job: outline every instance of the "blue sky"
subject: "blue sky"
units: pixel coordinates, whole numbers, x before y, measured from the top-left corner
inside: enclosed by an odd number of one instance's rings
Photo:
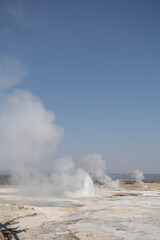
[[[40,98],[43,102],[45,107],[55,113],[57,120],[57,124],[64,128],[64,136],[62,144],[59,150],[59,154],[72,155],[77,162],[89,153],[101,153],[106,161],[109,172],[133,172],[136,167],[145,172],[160,172],[160,93],[160,2],[155,0],[115,1],[102,0],[98,1],[52,0],[40,1],[0,0],[0,54],[16,58],[26,67],[28,74],[23,82],[17,87],[29,91]]]

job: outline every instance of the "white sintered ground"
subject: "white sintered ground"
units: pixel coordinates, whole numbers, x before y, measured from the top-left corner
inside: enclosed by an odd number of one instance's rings
[[[82,198],[73,196],[69,198],[58,198],[36,199],[21,196],[16,194],[18,190],[14,188],[0,188],[0,219],[1,227],[14,228],[17,239],[30,240],[50,240],[52,239],[63,240],[79,239],[84,240],[88,239],[105,240],[160,240],[160,190],[149,190],[145,191],[139,190],[129,191],[125,190],[117,191],[104,190],[104,197],[94,197]],[[44,207],[44,205],[50,205],[55,207]],[[13,221],[11,226],[7,222]],[[34,205],[43,205],[38,207]]]

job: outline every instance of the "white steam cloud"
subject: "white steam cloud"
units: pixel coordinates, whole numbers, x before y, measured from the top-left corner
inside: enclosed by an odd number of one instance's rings
[[[139,183],[143,189],[147,189],[147,185],[145,185],[143,181],[145,178],[143,174],[140,170],[136,169],[134,175],[135,175],[135,179],[137,183]]]
[[[0,59],[0,82],[1,98],[2,100],[0,104],[0,150],[1,154],[0,159],[0,168],[12,170],[20,182],[22,187],[29,195],[40,196],[51,196],[74,193],[80,194],[84,196],[94,194],[94,188],[92,180],[88,173],[84,170],[76,167],[71,157],[64,157],[60,159],[56,159],[56,153],[62,139],[63,133],[63,129],[57,126],[55,122],[55,116],[53,112],[46,110],[40,99],[34,96],[29,92],[22,90],[15,90],[9,94],[3,92],[13,87],[21,82],[27,73],[25,67],[17,59],[1,56]]]
[[[89,154],[84,160],[86,164],[87,162],[89,172],[90,172],[93,179],[98,182],[107,186],[112,189],[119,189],[120,187],[119,179],[114,181],[106,174],[107,167],[106,169],[106,163],[103,159],[103,156],[100,154]]]
[[[55,190],[59,191],[59,189],[60,189],[67,193],[72,192],[85,196],[92,195],[94,194],[94,188],[92,180],[88,173],[84,170],[80,168],[76,168],[75,164],[70,156],[68,156],[57,160],[55,163],[54,170],[53,178],[54,180],[53,182],[57,184],[58,182],[58,188]]]
[[[67,156],[60,159],[55,160],[54,162],[54,166],[52,169],[52,173],[47,174],[44,172],[36,170],[34,172],[32,171],[27,171],[23,174],[25,174],[25,178],[21,178],[22,189],[23,187],[29,196],[39,196],[43,197],[50,196],[63,196],[67,195],[68,196],[72,196],[73,194],[79,196],[93,196],[95,192],[94,190],[94,186],[91,178],[87,172],[82,169],[76,168],[75,164],[70,156]]]
[[[44,160],[48,162],[51,161],[56,151],[58,146],[61,141],[62,134],[63,130],[55,125],[55,118],[54,114],[50,111],[46,110],[40,100],[32,95],[31,93],[24,91],[16,91],[6,99],[0,107],[0,130],[1,134],[0,141],[1,161],[8,163],[17,168],[22,165],[28,167],[32,167],[37,166],[42,164]]]
[[[56,153],[62,139],[63,133],[63,129],[55,124],[55,116],[53,112],[46,109],[40,99],[34,96],[29,92],[22,90],[15,90],[7,95],[2,93],[20,83],[27,74],[26,68],[16,59],[5,57],[0,57],[0,87],[1,91],[0,116],[0,150],[1,154],[0,159],[0,163],[1,167],[15,171],[17,176],[20,180],[22,188],[30,195],[39,196],[69,195],[73,193],[82,196],[95,195],[95,190],[94,185],[91,177],[87,171],[76,167],[72,157],[68,156],[58,159],[56,159]],[[84,158],[90,173],[95,180],[113,189],[119,189],[119,181],[113,181],[106,173],[106,165],[101,154],[91,154]]]

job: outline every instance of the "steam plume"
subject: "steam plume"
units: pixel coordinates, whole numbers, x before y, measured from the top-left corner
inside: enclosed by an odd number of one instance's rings
[[[75,164],[72,159],[73,158],[69,156],[57,160],[55,163],[55,168],[54,166],[55,172],[53,175],[53,182],[56,183],[58,182],[58,187],[57,191],[60,189],[64,191],[62,192],[68,192],[77,193],[83,196],[93,195],[94,193],[94,188],[92,180],[88,173],[84,170],[80,168],[76,168]]]
[[[1,161],[6,163],[6,167],[10,169],[14,169],[20,180],[22,187],[25,188],[29,195],[34,195],[49,196],[66,194],[68,192],[77,192],[84,196],[89,195],[94,193],[94,189],[92,180],[88,173],[82,169],[76,168],[76,167],[71,157],[64,157],[60,159],[56,159],[55,155],[62,138],[63,130],[55,124],[55,117],[54,113],[45,109],[41,101],[30,93],[26,91],[19,90],[13,93],[6,98],[0,108],[1,113],[0,118],[0,127],[1,135],[0,139]],[[49,170],[50,168],[50,173],[45,173]]]
[[[90,154],[83,160],[87,163],[89,172],[90,172],[94,180],[98,182],[107,186],[112,189],[118,189],[120,188],[119,184],[119,180],[113,181],[106,173],[106,164],[104,160],[103,161],[103,156],[100,154]]]
[[[143,189],[147,189],[147,185],[145,185],[143,181],[145,178],[143,174],[140,170],[136,169],[135,172],[134,176],[135,175],[136,182],[140,184]]]
[[[30,196],[39,196],[43,197],[50,196],[61,196],[77,194],[79,196],[93,196],[95,192],[93,182],[90,176],[85,170],[78,168],[76,168],[75,164],[70,156],[68,156],[58,159],[54,159],[54,163],[53,165],[52,172],[48,173],[38,170],[40,169],[35,169],[34,171],[29,168],[24,168],[22,172],[23,172],[24,176],[20,176],[21,184],[22,189],[25,189],[25,193],[26,193]]]
[[[63,130],[55,125],[55,117],[53,113],[45,109],[41,101],[30,93],[26,91],[18,90],[20,91],[16,91],[3,101],[3,104],[1,104],[0,109],[1,114],[0,117],[0,130],[1,134],[0,141],[1,161],[6,164],[9,169],[14,168],[19,169],[17,168],[27,167],[32,169],[36,167],[45,169],[45,160],[47,164],[52,161],[54,155],[55,155],[57,148],[61,141]]]
[[[84,196],[93,195],[95,192],[93,182],[89,173],[82,169],[76,167],[72,157],[68,156],[58,159],[56,159],[56,153],[62,139],[63,129],[56,125],[54,112],[46,110],[40,99],[32,95],[30,92],[22,90],[15,90],[12,92],[4,92],[20,83],[27,74],[25,67],[21,62],[16,59],[0,56],[0,88],[1,92],[0,115],[0,150],[1,154],[0,159],[0,165],[7,169],[14,170],[14,171],[20,180],[22,188],[30,195],[49,196],[62,195],[74,193]],[[114,189],[119,189],[119,181],[113,181],[110,177],[106,175],[106,165],[101,154],[90,154],[85,160],[94,179]]]

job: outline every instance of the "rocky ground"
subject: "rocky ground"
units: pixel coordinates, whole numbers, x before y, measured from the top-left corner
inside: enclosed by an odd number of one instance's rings
[[[118,191],[114,191],[103,189],[104,195],[100,197],[97,196],[88,198],[75,197],[64,199],[56,199],[55,207],[38,207],[33,205],[26,204],[27,199],[20,202],[16,195],[17,188],[1,187],[0,190],[0,226],[1,232],[5,238],[4,239],[11,239],[36,240],[40,239],[49,240],[53,239],[62,240],[69,240],[74,239],[89,240],[93,239],[100,240],[120,240],[124,239],[129,240],[159,240],[160,232],[160,184],[148,184],[148,190],[144,191],[136,184],[127,184],[122,186],[122,190]],[[0,234],[0,239],[4,238]],[[21,203],[24,201],[25,205]],[[40,205],[40,201],[39,204],[34,205]]]

